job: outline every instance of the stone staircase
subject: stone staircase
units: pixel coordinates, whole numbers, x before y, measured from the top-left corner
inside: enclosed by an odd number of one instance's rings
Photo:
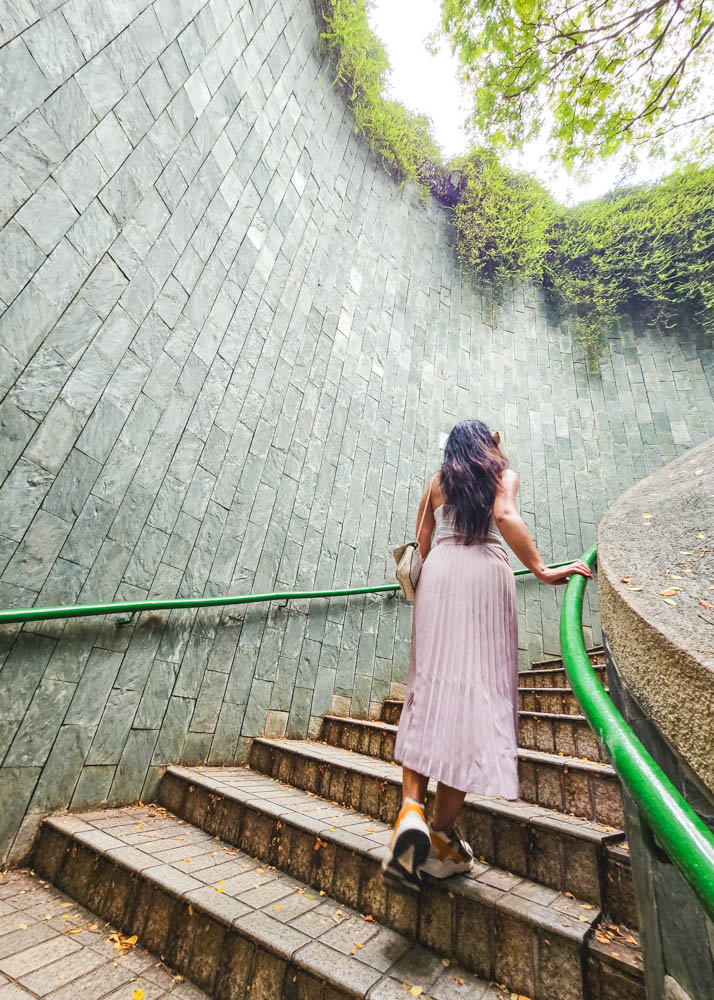
[[[223,1000],[338,1000],[349,997],[397,1000],[409,992],[442,1000],[491,1000],[512,996],[544,1000],[642,1000],[645,996],[618,782],[581,716],[557,660],[522,674],[520,693],[520,774],[523,799],[516,802],[468,795],[461,827],[479,859],[472,873],[442,882],[430,881],[417,900],[385,889],[379,867],[400,802],[400,768],[392,762],[400,702],[384,702],[382,722],[325,717],[319,740],[254,739],[246,767],[169,767],[160,784],[159,804],[51,817],[42,826],[33,857],[34,870],[91,911],[128,934],[208,994]],[[601,657],[592,657],[604,679]]]

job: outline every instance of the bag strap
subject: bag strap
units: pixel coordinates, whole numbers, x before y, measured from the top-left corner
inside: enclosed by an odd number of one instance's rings
[[[430,500],[434,476],[430,480],[426,503],[422,512],[417,529],[416,537],[418,542],[421,530],[427,509],[430,504]]]

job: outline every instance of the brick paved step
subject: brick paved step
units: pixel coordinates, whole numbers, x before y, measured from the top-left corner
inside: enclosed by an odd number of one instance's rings
[[[582,716],[544,712],[532,712],[520,711],[519,716],[519,746],[525,749],[537,750],[552,754],[562,753],[567,756],[602,762],[608,761],[605,752],[589,724]]]
[[[529,669],[519,672],[519,684],[523,687],[540,687],[569,688],[570,684],[560,657],[546,660],[534,662]],[[604,653],[600,650],[593,650],[588,653],[591,664],[596,674],[602,683],[606,685],[606,669]]]
[[[585,902],[601,905],[607,845],[622,841],[621,831],[607,832],[597,825],[559,816],[525,803],[469,796],[462,827],[482,864],[497,866],[519,876],[532,879],[553,890],[570,892]],[[335,801],[284,784],[260,771],[240,769],[230,773],[223,769],[192,769],[170,768],[161,783],[160,796],[162,804],[191,822],[204,826],[206,809],[210,815],[219,808],[219,800],[211,793],[208,807],[205,803],[207,791],[220,782],[220,809],[232,811],[225,798],[251,806],[251,796],[257,796],[251,807],[266,812],[268,828],[277,816],[283,826],[296,825],[339,846],[359,849],[376,856],[382,845],[388,842],[393,820],[381,820],[350,805],[333,805]],[[398,775],[386,771],[382,783],[392,786],[393,791],[383,791],[385,815],[393,815],[397,808],[401,785]],[[220,825],[210,830],[229,840],[232,820],[227,825],[220,816],[210,821]],[[283,854],[276,841],[272,847],[272,861],[277,864]],[[253,853],[261,853],[252,843],[242,842],[238,845]],[[192,795],[185,794],[187,780],[195,786]],[[612,909],[606,900],[608,912]]]
[[[425,995],[444,1000],[454,995],[457,978],[463,982],[464,995],[477,1000],[503,1000],[503,993],[455,963],[446,965],[440,956],[403,935],[320,893],[287,874],[271,868],[220,839],[171,815],[160,807],[138,807],[51,818],[43,823],[33,857],[35,869],[88,909],[115,924],[125,935],[137,935],[140,944],[162,957],[197,986],[219,1000],[345,1000],[357,998],[396,1000],[404,994],[403,984],[421,987]],[[524,957],[516,954],[514,959],[495,959],[501,982],[508,976],[517,984],[528,983]],[[555,945],[540,960],[555,957],[548,970],[539,970],[545,991],[550,972],[562,979]],[[585,926],[564,912],[562,922],[571,925],[575,940],[582,940]],[[572,994],[530,993],[538,1000]],[[146,992],[147,1000],[164,994]],[[601,975],[601,963],[596,963],[596,974]],[[505,932],[511,924],[504,918]]]
[[[552,656],[539,661],[531,661],[531,668],[536,669],[548,668],[554,665],[562,665],[562,656]],[[598,663],[604,664],[605,660],[603,645],[599,645],[589,648],[586,652],[592,664]]]
[[[583,716],[580,704],[571,689],[566,687],[520,687],[518,693],[519,710],[526,711],[546,712],[558,714]]]
[[[525,748],[589,759],[597,761],[606,761],[606,755],[590,725],[580,713],[575,702],[575,711],[557,711],[547,707],[558,703],[567,708],[573,707],[574,696],[563,689],[544,689],[551,695],[546,699],[538,699],[538,689],[525,689],[519,713],[519,745]],[[353,748],[369,753],[370,738],[375,748],[380,741],[384,759],[392,759],[395,731],[388,736],[381,730],[381,741],[375,734],[378,730],[365,730],[359,741],[359,746]],[[390,701],[383,713],[388,720],[385,725],[397,727],[402,702]],[[552,697],[555,690],[566,693],[567,697],[562,698]],[[352,720],[355,726],[359,725],[359,720]]]
[[[585,760],[553,750],[543,751],[519,747],[519,771],[522,797],[527,801],[619,828],[624,827],[619,782],[613,768],[605,762],[594,760]],[[322,737],[327,743],[345,750],[358,751],[391,763],[394,759],[394,743],[396,735],[396,726],[387,723],[353,719],[337,716],[326,716],[323,722]]]
[[[461,824],[464,833],[478,855],[488,862],[557,890],[568,891],[582,899],[602,906],[619,921],[629,911],[614,893],[632,893],[621,872],[609,878],[606,844],[623,840],[622,826],[599,824],[527,802],[468,795]],[[389,825],[395,822],[401,798],[401,769],[398,765],[358,753],[315,742],[260,739],[253,742],[251,764],[255,770],[376,818]]]
[[[163,805],[189,822],[232,843],[267,865],[273,865],[338,902],[373,916],[374,920],[442,955],[455,958],[471,971],[507,984],[508,989],[534,997],[571,999],[582,996],[581,970],[590,928],[599,921],[599,907],[487,864],[478,862],[473,873],[440,882],[433,879],[416,900],[387,890],[380,879],[380,864],[390,837],[392,825],[246,768],[170,768],[162,780],[159,796]],[[639,981],[639,955],[636,949],[628,949],[621,971]]]
[[[159,957],[148,953],[139,946],[117,950],[111,937],[117,930],[44,880],[33,871],[14,869],[0,875],[0,999],[5,1000],[27,1000],[49,996],[53,1000],[128,1000],[140,991],[147,1000],[207,1000],[207,994],[171,971]]]
[[[518,693],[519,709],[574,715],[582,715],[581,706],[569,685],[563,669],[553,670],[552,669],[523,671],[520,672]],[[403,699],[390,698],[384,701],[381,720],[393,724],[398,724],[403,706]],[[605,669],[604,664],[596,669],[596,673],[607,692]]]

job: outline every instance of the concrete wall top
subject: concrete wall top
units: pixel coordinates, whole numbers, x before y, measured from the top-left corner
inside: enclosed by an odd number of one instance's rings
[[[598,575],[602,620],[616,663],[630,691],[669,743],[710,790],[714,793],[714,760],[712,756],[712,734],[714,730],[714,438],[687,453],[628,490],[605,515],[598,528]]]

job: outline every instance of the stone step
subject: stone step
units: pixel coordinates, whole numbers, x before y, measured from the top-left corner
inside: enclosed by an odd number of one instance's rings
[[[536,672],[532,671],[526,675],[524,671],[519,678],[518,700],[519,710],[582,716],[581,706],[571,688],[567,686],[547,686],[543,683],[535,683],[530,675]],[[397,725],[400,719],[403,706],[403,699],[389,698],[382,703],[381,721]],[[552,671],[547,671],[548,678],[552,676]],[[605,680],[604,673],[600,677],[601,681]]]
[[[531,669],[537,669],[550,668],[558,665],[562,666],[563,661],[561,656],[551,656],[538,661],[531,661]],[[588,657],[593,665],[597,663],[603,664],[605,660],[603,645],[599,645],[589,648],[586,652]]]
[[[532,687],[570,688],[569,680],[563,666],[555,667],[535,668],[519,672],[519,684],[521,688]],[[595,674],[605,687],[607,679],[606,668],[604,662],[600,664],[592,664]]]
[[[580,713],[573,694],[562,689],[544,689],[551,695],[546,699],[538,699],[539,689],[524,689],[525,698],[519,700],[521,707],[519,711],[519,745],[526,748],[599,761],[607,761],[605,753],[590,725]],[[383,730],[378,740],[377,730],[365,731],[356,748],[369,753],[370,740],[375,747],[381,742],[384,759],[393,759],[394,735],[385,736]],[[383,715],[388,726],[397,727],[401,710],[402,702],[392,700],[384,703]],[[552,696],[555,690],[563,693],[564,697]],[[554,705],[561,705],[563,710],[555,711]]]
[[[530,669],[519,672],[519,686],[524,687],[535,687],[570,688],[570,684],[561,659],[557,658],[535,662]],[[606,669],[604,651],[590,651],[589,658],[592,666],[601,683],[606,684]]]
[[[397,1000],[406,984],[436,998],[452,997],[458,984],[466,995],[485,1000],[502,1000],[504,994],[485,980],[375,920],[372,915],[341,904],[309,886],[158,807],[138,807],[51,818],[42,825],[33,858],[35,870],[94,913],[116,925],[217,1000],[347,1000]],[[503,947],[493,961],[500,982],[513,982],[513,990],[535,984],[536,954],[530,960]],[[572,969],[561,970],[562,958],[556,944],[541,944],[540,987],[527,995],[539,1000],[552,999],[551,979],[563,982]],[[588,930],[568,911],[559,918],[569,929],[561,933],[569,957]],[[460,934],[464,948],[470,936],[465,925]],[[636,953],[632,951],[631,975],[637,971]],[[572,992],[556,994],[567,1000],[581,996]],[[512,923],[505,915],[502,920],[506,933]],[[159,989],[145,996],[164,996]]]
[[[520,711],[519,716],[519,747],[554,754],[562,753],[567,756],[580,758],[582,760],[605,762],[607,758],[603,749],[590,725],[582,716],[541,712],[532,712]]]
[[[155,1000],[207,1000],[207,995],[167,967],[159,957],[125,941],[125,947],[116,947],[118,930],[48,883],[32,870],[12,869],[0,875],[0,999],[5,1000],[33,1000],[48,996],[53,1000],[129,1000],[133,995]]]
[[[568,686],[554,687],[532,684],[519,687],[518,692],[518,698],[519,710],[583,716],[580,705],[575,695]],[[384,701],[380,720],[391,724],[398,724],[400,719],[404,700],[391,698]],[[519,683],[523,684],[523,674]]]
[[[622,826],[598,824],[571,816],[561,810],[545,809],[526,801],[511,802],[505,799],[467,795],[461,828],[478,856],[491,863],[555,889],[570,892],[582,899],[600,905],[618,918],[623,910],[616,898],[603,897],[603,885],[618,889],[618,881],[608,879],[605,873],[607,858],[604,845],[623,840]],[[260,739],[254,741],[251,752],[251,767],[264,774],[376,818],[390,826],[395,822],[401,799],[401,769],[398,765],[357,753],[313,741],[292,741]]]
[[[608,870],[608,846],[623,842],[621,831],[608,832],[599,826],[559,815],[525,803],[468,796],[461,828],[482,864],[493,865],[557,891],[568,892],[585,902],[604,907],[613,920],[620,922],[622,913],[627,913],[628,899],[621,905],[616,895],[625,893],[621,864],[610,874]],[[393,819],[382,821],[356,807],[337,805],[313,792],[288,787],[258,771],[239,769],[235,776],[222,769],[190,769],[195,796],[184,797],[187,769],[170,768],[160,786],[162,804],[191,822],[203,826],[205,792],[212,782],[220,782],[222,797],[241,797],[244,793],[235,791],[236,787],[250,788],[250,793],[273,804],[264,810],[275,818],[277,805],[281,811],[278,817],[283,826],[290,821],[305,826],[311,834],[340,844],[345,832],[350,833],[349,846],[372,851],[388,841]],[[383,786],[390,786],[394,791],[384,792],[385,799],[401,795],[400,776],[386,770]],[[231,826],[221,826],[212,831],[228,839]],[[239,846],[255,854],[258,849],[243,841]],[[218,808],[214,795],[207,811]],[[393,805],[384,812],[391,817],[396,809]],[[314,816],[321,822],[319,828],[314,826]],[[603,897],[603,885],[610,893]]]
[[[519,774],[521,782],[521,796],[527,801],[622,829],[624,825],[619,782],[613,767],[602,761],[580,759],[555,750],[545,752],[521,747],[519,751]],[[346,750],[356,751],[390,762],[394,760],[395,725],[381,722],[353,719],[337,716],[325,716],[322,728],[322,738],[331,745]]]
[[[544,712],[558,714],[583,716],[581,707],[573,691],[567,687],[520,687],[518,693],[519,710],[526,711]]]
[[[272,865],[339,903],[353,908],[422,946],[459,961],[472,972],[506,984],[509,990],[537,998],[580,998],[582,994],[581,961],[587,952],[590,929],[598,923],[598,907],[485,863],[478,863],[473,873],[440,882],[432,879],[417,899],[386,890],[380,878],[380,864],[391,835],[391,825],[308,792],[298,790],[260,772],[244,768],[169,768],[160,785],[160,800],[165,807],[211,835],[230,842],[268,866]],[[622,964],[625,972],[638,983],[640,964],[637,948],[632,948]],[[591,975],[600,975],[599,962]]]

